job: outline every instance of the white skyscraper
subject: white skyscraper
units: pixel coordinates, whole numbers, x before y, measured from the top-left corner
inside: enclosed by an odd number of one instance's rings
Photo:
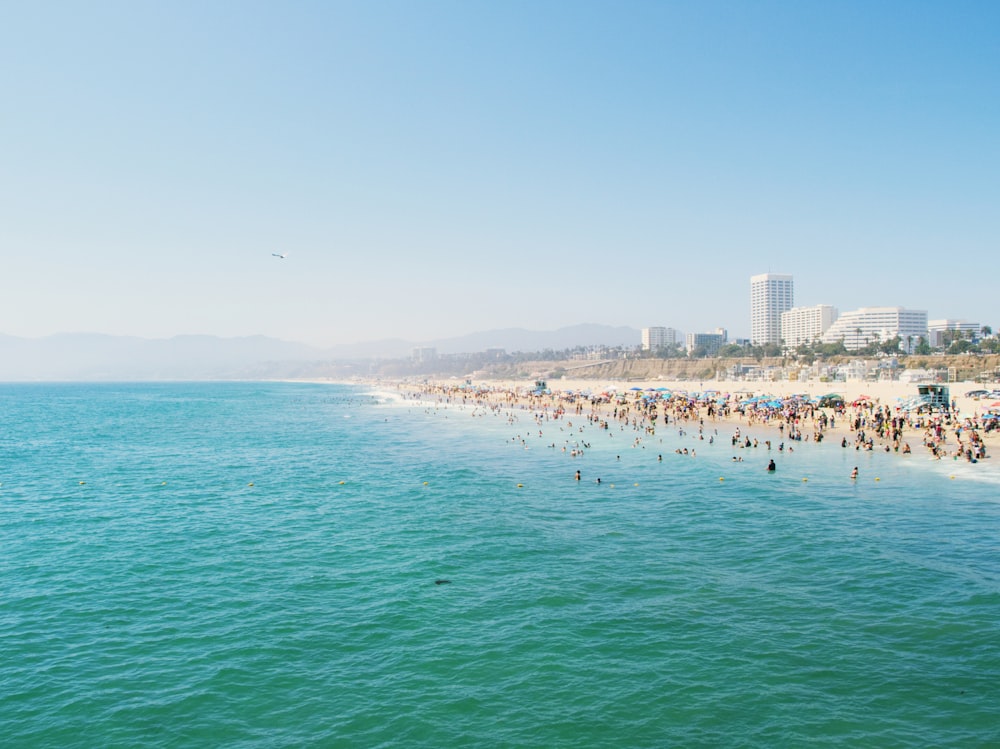
[[[792,275],[768,274],[751,276],[751,341],[752,345],[779,344],[781,340],[781,314],[793,308],[794,296]]]

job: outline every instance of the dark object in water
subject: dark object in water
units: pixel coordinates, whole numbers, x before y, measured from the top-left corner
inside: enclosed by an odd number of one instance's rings
[[[435,585],[439,585],[451,583],[451,581],[447,579],[439,579],[435,580]]]

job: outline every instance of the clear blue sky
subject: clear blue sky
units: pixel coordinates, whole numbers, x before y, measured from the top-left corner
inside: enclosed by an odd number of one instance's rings
[[[398,337],[418,342],[495,328],[553,329],[582,322],[749,333],[749,275],[768,271],[794,274],[797,305],[831,303],[843,311],[869,305],[901,305],[999,327],[1000,193],[1000,2],[725,2],[385,1],[331,2],[5,2],[0,25],[0,333],[30,337],[83,331],[159,338],[178,334],[267,335],[319,345]]]

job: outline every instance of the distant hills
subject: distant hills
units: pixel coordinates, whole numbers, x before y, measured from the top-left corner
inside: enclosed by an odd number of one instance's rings
[[[532,331],[514,328],[475,333],[460,337],[420,342],[395,339],[337,346],[327,349],[261,336],[230,338],[200,335],[181,335],[166,340],[84,333],[55,335],[36,339],[0,335],[0,381],[112,381],[258,379],[297,378],[366,373],[372,360],[408,358],[415,347],[434,347],[440,355],[474,353],[496,348],[512,352],[535,352],[601,345],[638,345],[641,332],[633,328],[583,324],[551,331]]]
[[[642,331],[628,327],[616,327],[593,324],[581,324],[550,331],[533,331],[517,328],[501,329],[421,344],[409,344],[406,352],[407,356],[414,345],[432,346],[442,354],[451,354],[477,352],[497,348],[512,352],[537,352],[549,349],[558,351],[583,346],[605,346],[639,345]]]

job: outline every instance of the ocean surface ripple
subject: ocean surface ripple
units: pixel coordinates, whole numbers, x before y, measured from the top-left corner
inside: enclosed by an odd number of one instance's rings
[[[768,476],[760,450],[734,464],[728,439],[698,443],[697,458],[673,453],[692,438],[668,429],[635,448],[630,433],[589,434],[586,453],[574,458],[559,448],[581,437],[559,423],[535,424],[529,414],[484,415],[471,409],[406,403],[356,387],[281,383],[3,386],[0,491],[0,745],[5,747],[388,746],[588,747],[1000,746],[1000,490],[897,456],[861,456],[865,477],[877,470],[881,481],[847,481],[850,456],[834,445],[803,446]]]

